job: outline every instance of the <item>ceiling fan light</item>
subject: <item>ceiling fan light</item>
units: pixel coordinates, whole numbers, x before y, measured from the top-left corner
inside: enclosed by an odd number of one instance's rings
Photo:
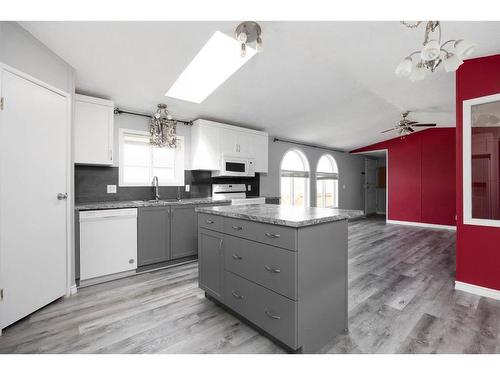
[[[430,40],[430,41],[426,43],[423,47],[421,52],[421,56],[422,60],[427,61],[431,61],[436,59],[440,56],[441,52],[440,46],[438,42],[435,40]]]
[[[458,58],[457,54],[449,53],[446,57],[444,61],[444,68],[446,72],[452,72],[456,71],[463,62],[462,60]]]
[[[395,70],[395,74],[400,78],[409,76],[412,72],[413,66],[412,59],[409,57],[407,57],[399,63]]]
[[[468,57],[472,54],[475,48],[475,44],[470,41],[466,40],[459,40],[455,42],[455,51],[458,56],[461,60],[463,60]]]
[[[414,82],[415,81],[420,81],[424,79],[425,77],[425,69],[422,63],[418,63],[413,70],[410,76],[409,77],[410,81]]]

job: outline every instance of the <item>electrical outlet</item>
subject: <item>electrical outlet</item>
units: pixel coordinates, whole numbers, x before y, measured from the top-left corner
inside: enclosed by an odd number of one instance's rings
[[[117,193],[117,186],[115,185],[107,185],[107,193],[109,194],[113,194]]]
[[[251,185],[248,185],[247,187],[247,191],[249,191],[250,193],[251,189]]]
[[[190,192],[190,185],[188,184],[185,185],[185,190],[186,192]]]

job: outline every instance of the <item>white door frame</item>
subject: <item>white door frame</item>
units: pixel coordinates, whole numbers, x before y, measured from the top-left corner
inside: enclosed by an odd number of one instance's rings
[[[66,174],[67,178],[66,185],[66,194],[68,194],[66,208],[66,296],[71,296],[71,290],[74,280],[71,280],[72,276],[72,254],[71,252],[73,239],[71,227],[73,222],[72,218],[74,210],[74,200],[72,195],[73,189],[73,181],[71,177],[71,170],[73,165],[73,161],[71,145],[72,133],[72,95],[19,70],[4,63],[0,62],[0,70],[9,72],[11,73],[58,94],[65,98],[67,102],[67,127],[66,150]],[[2,87],[2,74],[0,74],[0,90]],[[9,105],[7,101],[5,105]]]
[[[385,154],[386,166],[386,205],[385,209],[386,213],[386,221],[390,220],[389,219],[389,213],[388,206],[389,200],[388,202],[389,192],[389,186],[388,182],[389,174],[389,150],[387,149],[380,149],[378,150],[368,151],[353,153],[353,155],[364,155],[374,153],[384,152]]]

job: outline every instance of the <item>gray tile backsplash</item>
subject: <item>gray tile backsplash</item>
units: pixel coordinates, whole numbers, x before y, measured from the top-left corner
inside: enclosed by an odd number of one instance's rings
[[[81,166],[75,166],[75,204],[84,203],[106,201],[141,200],[146,199],[153,199],[153,189],[150,187],[122,187],[118,186],[119,172],[119,167]],[[211,196],[211,185],[214,183],[244,183],[251,186],[251,192],[246,193],[249,196],[259,196],[259,176],[252,178],[212,178],[210,171],[185,171],[185,184],[190,184],[190,192],[185,192],[183,187],[181,187],[181,194],[182,198],[194,198],[207,197]],[[159,193],[162,199],[172,199],[177,197],[177,187],[159,187]],[[117,185],[117,194],[107,194],[107,185]]]

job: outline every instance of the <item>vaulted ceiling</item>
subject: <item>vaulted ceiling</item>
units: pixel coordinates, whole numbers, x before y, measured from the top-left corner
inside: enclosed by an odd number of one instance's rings
[[[232,22],[93,22],[21,22],[22,26],[75,68],[77,91],[111,99],[120,107],[150,112],[161,102],[165,102],[176,117],[184,119],[204,118],[266,130],[272,135],[348,150],[394,137],[392,133],[379,133],[397,123],[401,110],[412,110],[410,118],[423,122],[437,122],[439,126],[455,126],[455,77],[440,67],[423,81],[413,82],[395,77],[394,69],[401,59],[420,46],[423,39],[423,28],[407,29],[398,22],[262,22],[264,51],[253,58],[199,105],[169,98],[163,96],[179,75],[217,29],[231,36],[238,21]],[[466,38],[478,44],[473,57],[500,54],[500,22],[442,22],[443,40]]]

